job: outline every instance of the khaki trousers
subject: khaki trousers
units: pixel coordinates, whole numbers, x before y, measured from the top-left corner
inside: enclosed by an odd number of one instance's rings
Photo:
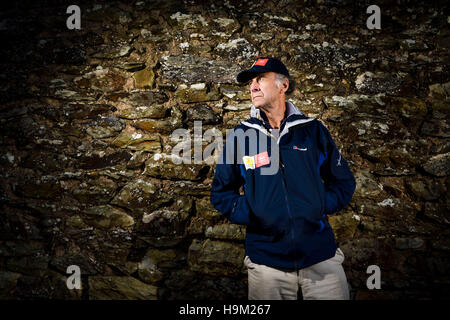
[[[300,285],[302,294],[304,300],[349,300],[349,293],[347,279],[342,264],[345,258],[342,250],[338,248],[334,257],[311,266],[297,271],[289,271],[272,268],[264,265],[260,265],[252,262],[248,256],[245,257],[244,262],[248,270],[248,300],[296,300],[299,287]]]

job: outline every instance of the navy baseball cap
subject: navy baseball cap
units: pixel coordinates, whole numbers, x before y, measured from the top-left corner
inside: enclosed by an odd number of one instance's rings
[[[252,79],[260,73],[271,72],[282,74],[289,77],[289,73],[287,68],[282,62],[275,58],[269,57],[259,57],[250,69],[240,72],[237,76],[237,81],[243,83],[247,82]]]

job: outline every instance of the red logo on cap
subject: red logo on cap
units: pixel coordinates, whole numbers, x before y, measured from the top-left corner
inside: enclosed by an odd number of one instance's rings
[[[268,60],[267,58],[265,59],[258,59],[255,63],[255,65],[264,66],[265,66]]]

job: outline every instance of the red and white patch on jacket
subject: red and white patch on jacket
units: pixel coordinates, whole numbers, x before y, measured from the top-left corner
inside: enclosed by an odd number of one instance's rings
[[[259,154],[255,155],[255,166],[256,168],[270,163],[270,158],[269,160],[268,152],[266,151]]]

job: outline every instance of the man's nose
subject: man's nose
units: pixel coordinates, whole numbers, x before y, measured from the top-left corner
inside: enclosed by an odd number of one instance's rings
[[[253,79],[250,84],[250,91],[252,92],[257,91],[259,90],[259,86],[258,82],[254,79]]]

